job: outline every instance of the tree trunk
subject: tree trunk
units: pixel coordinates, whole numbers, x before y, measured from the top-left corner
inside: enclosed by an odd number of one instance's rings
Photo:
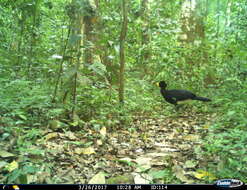
[[[120,37],[120,64],[119,81],[119,101],[120,103],[124,103],[124,81],[125,63],[125,49],[124,44],[125,46],[125,41],[127,30],[127,22],[128,24],[127,15],[127,7],[126,0],[122,0],[122,25]]]
[[[92,51],[93,53],[92,49],[93,49],[92,45],[93,39],[93,33],[92,35],[93,29],[93,25],[92,20],[93,20],[91,16],[85,16],[84,19],[84,43],[83,43],[85,48],[84,53],[84,62],[87,64],[91,64],[89,65],[93,64],[93,56]]]
[[[147,70],[147,65],[149,61],[150,55],[150,51],[148,46],[150,41],[149,29],[148,16],[148,0],[142,0],[141,6],[141,10],[140,13],[143,24],[142,28],[141,29],[141,45],[143,50],[142,51],[141,55],[141,59],[140,63],[142,64],[144,71],[144,77],[147,73],[148,69]]]
[[[33,65],[35,56],[36,56],[36,46],[38,38],[37,33],[39,23],[40,11],[40,5],[41,1],[40,0],[36,0],[35,3],[32,17],[33,21],[32,26],[30,47],[29,60],[28,69],[28,73],[29,77],[31,77],[33,73],[32,72]]]

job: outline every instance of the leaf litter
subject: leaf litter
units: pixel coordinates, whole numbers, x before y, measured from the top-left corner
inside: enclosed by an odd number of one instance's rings
[[[107,128],[107,126],[103,126],[98,130],[88,126],[79,131],[73,132],[72,131],[60,132],[49,130],[45,136],[43,141],[39,140],[36,146],[39,146],[46,149],[44,160],[45,165],[49,162],[49,169],[44,169],[45,178],[38,177],[36,183],[121,183],[164,183],[168,180],[169,182],[194,183],[206,176],[207,177],[213,178],[213,174],[206,171],[200,170],[200,162],[206,162],[199,156],[200,152],[195,152],[195,147],[201,147],[201,140],[207,131],[207,127],[214,119],[211,115],[195,113],[190,113],[185,116],[155,118],[155,117],[140,118],[136,117],[133,121],[130,126],[126,126],[116,129]],[[167,171],[171,171],[174,178],[170,177],[173,181],[169,181]],[[133,127],[136,130],[128,130]]]

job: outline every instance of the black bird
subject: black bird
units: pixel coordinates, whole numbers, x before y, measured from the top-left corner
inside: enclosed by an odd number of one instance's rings
[[[192,100],[197,100],[205,102],[211,101],[211,99],[203,97],[196,96],[196,95],[189,91],[185,90],[168,90],[166,89],[167,85],[165,81],[162,81],[158,83],[159,88],[160,86],[160,91],[165,100],[170,103],[176,106],[177,106],[177,102],[191,99]]]

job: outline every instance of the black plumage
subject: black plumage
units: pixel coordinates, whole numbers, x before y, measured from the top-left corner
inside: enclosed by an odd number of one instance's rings
[[[168,90],[166,89],[167,85],[164,81],[162,81],[158,83],[159,88],[160,86],[160,91],[164,99],[168,102],[176,106],[179,101],[192,100],[197,100],[205,102],[211,101],[211,99],[203,97],[198,96],[191,92],[187,90]]]

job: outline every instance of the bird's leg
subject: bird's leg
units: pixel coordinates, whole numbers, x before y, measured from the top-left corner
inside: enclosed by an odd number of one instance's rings
[[[175,105],[175,109],[178,113],[180,105],[176,104]]]
[[[175,107],[175,113],[178,117],[180,114],[182,105],[180,104],[176,104]]]
[[[184,106],[181,104],[175,104],[175,108],[178,110],[180,108]]]

